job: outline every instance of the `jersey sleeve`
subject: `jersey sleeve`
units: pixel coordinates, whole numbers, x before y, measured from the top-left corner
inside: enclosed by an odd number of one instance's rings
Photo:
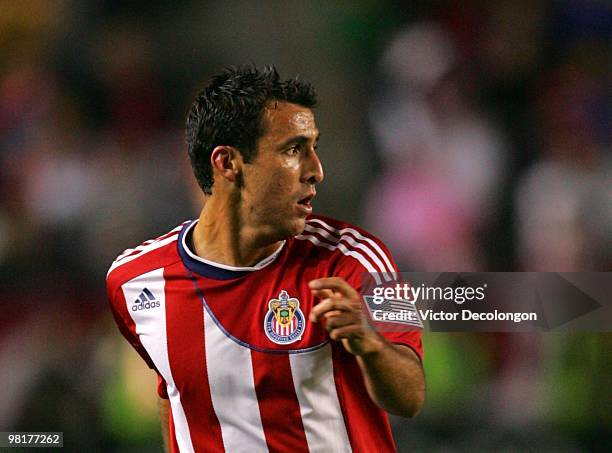
[[[386,272],[390,275],[397,275],[399,272],[398,268],[389,251],[383,242],[361,230],[361,242],[356,242],[360,239],[355,237],[354,244],[354,252],[347,256],[343,257],[339,271],[340,275],[355,289],[362,294],[362,285],[365,283],[363,277],[365,273],[376,272]],[[417,355],[422,363],[424,354],[420,329],[407,329],[402,331],[377,331],[391,343],[404,345],[410,347]]]
[[[140,341],[136,332],[135,324],[128,311],[125,298],[122,291],[120,291],[120,286],[114,284],[110,278],[107,282],[107,296],[114,319],[123,337],[129,342],[151,369],[156,369],[149,355]]]

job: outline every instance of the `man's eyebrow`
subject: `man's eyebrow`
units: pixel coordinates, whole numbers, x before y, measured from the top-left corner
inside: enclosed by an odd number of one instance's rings
[[[292,137],[282,143],[277,148],[282,149],[290,145],[295,144],[302,144],[307,143],[311,139],[307,136],[303,135],[297,135],[299,136]],[[321,134],[319,133],[318,132],[315,138],[315,143],[316,141],[317,143],[320,138]]]

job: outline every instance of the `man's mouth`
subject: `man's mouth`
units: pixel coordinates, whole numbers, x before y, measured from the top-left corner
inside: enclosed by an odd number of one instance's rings
[[[315,193],[312,193],[307,196],[299,200],[297,204],[298,204],[298,208],[304,213],[308,215],[312,213],[312,206],[311,202],[315,195]]]

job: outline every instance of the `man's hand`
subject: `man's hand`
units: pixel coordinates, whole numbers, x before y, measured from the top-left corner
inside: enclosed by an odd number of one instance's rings
[[[346,350],[357,356],[361,356],[378,351],[384,346],[380,337],[369,325],[364,313],[358,292],[343,279],[335,277],[314,280],[309,283],[312,294],[321,301],[311,309],[309,319],[314,323],[324,320],[324,325],[332,339],[337,341],[341,340]]]
[[[405,345],[391,344],[369,326],[361,304],[360,296],[357,291],[341,278],[333,277],[314,280],[309,283],[312,294],[321,301],[311,309],[309,317],[312,322],[323,321],[331,339],[341,342],[348,352],[354,354],[363,375],[365,384],[370,397],[382,408],[393,414],[409,417],[416,415],[422,407],[425,396],[425,378],[420,360],[414,351]]]

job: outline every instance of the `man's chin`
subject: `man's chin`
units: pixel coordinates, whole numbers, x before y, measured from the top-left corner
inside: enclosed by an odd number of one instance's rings
[[[294,219],[286,224],[283,233],[286,239],[290,237],[293,237],[300,234],[304,231],[306,223],[306,217],[299,217]]]
[[[306,222],[306,217],[295,217],[290,220],[288,219],[281,223],[281,222],[276,223],[270,226],[270,239],[275,241],[280,240],[285,240],[298,235],[304,231]]]
[[[304,217],[305,218],[300,218],[296,220],[295,225],[295,230],[294,234],[291,235],[294,236],[301,234],[304,231],[306,223],[306,218]]]
[[[282,233],[285,237],[284,239],[295,236],[300,234],[304,231],[305,227],[305,218],[297,218],[289,222],[287,222],[283,229]]]

